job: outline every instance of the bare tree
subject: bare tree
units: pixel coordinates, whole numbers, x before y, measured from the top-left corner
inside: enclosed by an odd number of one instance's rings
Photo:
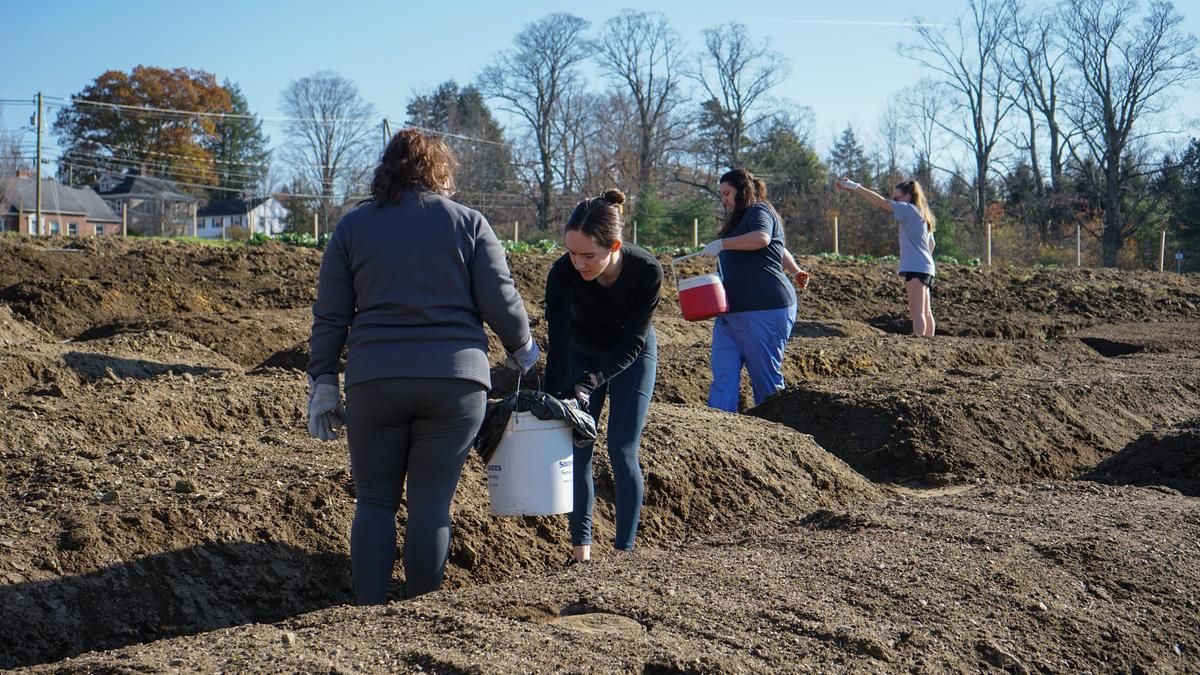
[[[4,229],[5,223],[4,221],[11,206],[7,199],[9,185],[11,185],[20,170],[30,168],[29,163],[24,157],[21,147],[21,133],[13,131],[7,131],[0,129],[0,232]],[[18,230],[20,225],[17,223]]]
[[[591,141],[596,133],[596,116],[594,112],[602,102],[602,97],[588,93],[581,82],[575,81],[565,91],[552,117],[552,132],[559,145],[557,153],[558,165],[556,172],[564,193],[580,193],[586,190],[591,178],[593,163],[589,161],[591,153]]]
[[[749,133],[771,115],[756,108],[771,90],[786,78],[790,67],[784,55],[769,48],[769,41],[753,42],[745,25],[735,22],[704,30],[705,48],[696,58],[693,71],[688,74],[700,85],[707,100],[703,104],[708,117],[707,126],[718,137],[711,166],[716,169],[740,166]]]
[[[333,72],[321,71],[290,83],[283,93],[281,110],[290,118],[286,126],[287,141],[282,156],[306,182],[319,186],[321,219],[325,230],[329,230],[335,217],[335,200],[339,195],[344,199],[359,186],[372,167],[371,156],[378,138],[374,124],[375,112],[373,106],[362,98],[353,82]]]
[[[1065,0],[1058,27],[1076,76],[1068,97],[1067,114],[1079,129],[1082,149],[1097,168],[1103,179],[1098,198],[1103,212],[1102,265],[1114,266],[1126,238],[1136,229],[1137,223],[1128,222],[1124,200],[1129,174],[1124,165],[1131,148],[1151,133],[1140,131],[1139,123],[1164,110],[1171,101],[1171,90],[1200,76],[1196,37],[1181,30],[1182,17],[1170,2],[1152,0],[1145,15],[1137,21],[1135,0]]]
[[[940,128],[957,139],[970,150],[975,163],[974,200],[974,222],[982,230],[987,207],[990,164],[1004,121],[1013,104],[1007,92],[1011,82],[1005,73],[1006,60],[1004,53],[1012,18],[1011,0],[968,0],[969,16],[957,18],[949,31],[921,22],[915,27],[918,43],[900,47],[901,54],[940,74],[946,90],[953,93],[951,104],[956,112],[966,113],[956,118],[959,124],[938,119],[933,120]]]
[[[1064,160],[1069,136],[1059,116],[1060,98],[1068,62],[1055,31],[1058,13],[1048,9],[1038,12],[1035,16],[1026,18],[1024,9],[1019,3],[1012,3],[1013,30],[1010,34],[1011,75],[1016,81],[1015,104],[1025,114],[1028,127],[1027,148],[1040,195],[1044,192],[1045,182],[1037,145],[1038,129],[1045,127],[1048,142],[1050,181],[1051,191],[1059,191],[1062,187]]]
[[[498,55],[496,63],[483,71],[479,78],[479,87],[485,96],[501,101],[501,108],[520,117],[525,123],[535,149],[536,161],[533,174],[538,186],[537,202],[537,226],[542,229],[549,229],[556,160],[563,146],[554,136],[556,110],[576,79],[578,64],[586,58],[586,41],[582,33],[589,23],[573,15],[559,12],[551,14],[526,26],[514,39],[514,48]]]
[[[917,167],[924,167],[928,170],[935,168],[951,174],[950,170],[938,165],[946,145],[938,123],[946,109],[946,97],[943,93],[941,84],[929,78],[922,78],[912,87],[905,90],[901,95],[900,103],[907,121],[902,127],[905,140],[911,147]]]
[[[31,169],[31,163],[25,159],[21,149],[19,137],[8,132],[0,131],[0,176],[7,178],[15,176],[22,169]]]
[[[601,38],[597,42],[597,60],[604,71],[619,84],[627,88],[636,113],[638,145],[635,195],[641,196],[650,188],[654,170],[661,161],[667,145],[672,141],[669,125],[665,124],[681,101],[678,79],[682,42],[663,14],[627,10],[606,22]]]
[[[880,165],[877,172],[883,176],[885,185],[892,185],[899,180],[901,173],[902,139],[905,134],[905,122],[900,111],[900,107],[890,98],[881,112],[876,132],[880,141],[877,145],[880,156]]]

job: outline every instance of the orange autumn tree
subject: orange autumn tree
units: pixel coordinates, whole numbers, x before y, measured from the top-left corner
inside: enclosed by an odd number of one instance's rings
[[[215,185],[219,179],[214,169],[212,147],[220,117],[200,113],[228,113],[233,109],[230,95],[209,72],[185,68],[168,69],[140,65],[129,73],[109,69],[77,94],[57,113],[53,130],[64,149],[59,168],[60,177],[70,176],[75,184],[91,184],[104,172],[122,173],[141,168],[147,174],[170,178],[186,184]]]

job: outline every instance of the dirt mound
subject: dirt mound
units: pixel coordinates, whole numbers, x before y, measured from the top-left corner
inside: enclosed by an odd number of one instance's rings
[[[71,405],[9,404],[0,441],[6,490],[0,497],[1,523],[6,531],[39,534],[5,542],[0,601],[29,631],[5,632],[0,647],[8,666],[50,660],[88,650],[255,621],[268,621],[348,601],[348,534],[353,511],[353,491],[341,443],[325,445],[307,438],[302,427],[303,384],[296,377],[270,373],[251,378],[232,374],[84,382],[72,398],[92,402],[90,413]],[[842,509],[879,499],[882,493],[806,437],[782,426],[699,409],[660,405],[653,408],[642,443],[646,493],[639,544],[647,546],[675,544],[750,522],[784,522],[819,508]],[[557,567],[568,547],[565,517],[495,518],[488,515],[485,469],[474,457],[467,465],[455,503],[455,534],[447,583],[452,588],[543,574]],[[613,482],[602,449],[597,460],[597,546],[613,537]],[[154,597],[177,598],[175,603],[149,602]]]
[[[77,343],[115,335],[151,331],[168,331],[186,336],[246,368],[251,368],[294,346],[297,341],[306,340],[311,328],[311,315],[309,310],[268,310],[253,312],[182,314],[158,319],[119,321],[94,326],[75,337]]]
[[[1069,342],[1038,348],[1006,349],[971,340],[940,339],[934,341],[907,339],[914,347],[885,351],[892,359],[907,352],[911,360],[908,367],[855,377],[806,379],[748,412],[813,435],[818,442],[872,480],[944,483],[983,479],[1008,482],[1074,477],[1118,450],[1149,426],[1189,418],[1200,405],[1200,382],[1193,376],[1192,355],[1151,355],[1116,363],[1094,354],[1089,358]],[[928,362],[912,358],[928,348]],[[857,345],[847,340],[848,351]]]
[[[899,499],[848,512],[834,511],[763,529],[748,527],[689,545],[646,549],[627,559],[605,560],[527,580],[445,591],[385,608],[330,608],[271,625],[249,625],[84,656],[53,666],[64,672],[182,669],[199,671],[266,670],[301,672],[489,672],[628,671],[653,673],[843,671],[1052,672],[1056,671],[1185,672],[1200,669],[1200,649],[1195,630],[1196,600],[1185,591],[1200,582],[1194,553],[1200,530],[1192,500],[1146,491],[1081,484],[979,489],[936,499]]]
[[[245,310],[310,308],[313,299],[320,252],[271,244],[254,248],[192,245],[166,240],[110,239],[83,242],[71,251],[58,250],[47,240],[23,238],[4,238],[0,240],[0,301],[9,304],[15,313],[60,338],[71,338],[95,327],[122,321],[137,321],[191,314],[225,313]]]
[[[159,377],[193,377],[239,370],[237,365],[187,337],[167,331],[152,331],[129,333],[83,343],[59,343],[55,341],[26,345],[22,349],[0,351],[0,392],[24,392],[36,397],[62,398],[85,383],[96,382],[118,383],[124,380],[141,380]]]
[[[1194,275],[1163,274],[1147,271],[1078,269],[1022,269],[1002,267],[986,268],[941,264],[931,298],[940,334],[1000,338],[1053,338],[1099,323],[1167,322],[1192,319],[1200,309],[1200,284]],[[800,295],[800,318],[857,320],[890,332],[911,333],[902,287],[896,276],[894,262],[868,263],[819,259],[801,256],[798,261],[813,274],[809,289]]]
[[[1195,418],[1172,427],[1157,429],[1142,435],[1118,453],[1102,462],[1081,479],[1116,485],[1161,486],[1171,488],[1191,497],[1200,497],[1200,418]]]
[[[0,349],[23,346],[33,343],[43,343],[53,341],[52,337],[32,324],[14,315],[8,305],[0,304]]]

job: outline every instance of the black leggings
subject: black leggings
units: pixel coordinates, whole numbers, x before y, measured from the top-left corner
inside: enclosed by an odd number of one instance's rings
[[[409,598],[436,590],[442,583],[450,543],[450,505],[472,442],[482,422],[486,403],[486,388],[480,383],[462,379],[394,378],[365,381],[346,388],[346,423],[357,502],[351,537],[351,561],[356,600],[360,605],[385,603],[395,561],[396,541],[396,515],[407,476],[407,525],[404,548],[405,596]]]

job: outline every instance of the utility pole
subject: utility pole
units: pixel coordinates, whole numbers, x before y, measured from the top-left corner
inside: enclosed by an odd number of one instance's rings
[[[37,98],[36,135],[37,139],[36,144],[36,161],[35,182],[36,199],[35,210],[36,234],[40,236],[42,233],[42,181],[41,177],[42,165],[42,123],[43,108],[42,93],[38,91]]]

